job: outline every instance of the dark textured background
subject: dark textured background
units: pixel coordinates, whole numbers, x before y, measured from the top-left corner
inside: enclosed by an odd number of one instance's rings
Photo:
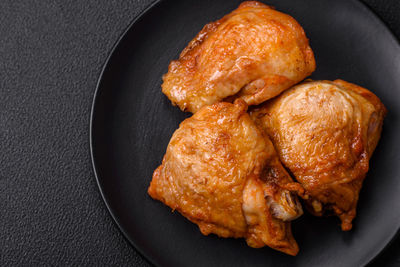
[[[0,7],[0,237],[0,266],[65,265],[122,266],[149,265],[124,239],[110,217],[97,188],[91,166],[89,150],[89,116],[92,98],[102,66],[113,44],[136,15],[152,2],[151,0],[123,1],[114,0],[60,1],[34,0],[28,1],[0,0]],[[400,40],[400,0],[364,0],[387,24]],[[377,266],[400,266],[400,240],[399,236],[373,264]]]

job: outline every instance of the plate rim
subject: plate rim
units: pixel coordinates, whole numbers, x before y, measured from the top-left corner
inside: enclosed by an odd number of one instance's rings
[[[143,18],[145,14],[165,0],[153,0],[149,5],[131,20],[113,44],[102,66],[96,85],[91,105],[89,124],[89,145],[92,169],[95,177],[96,183],[103,201],[113,222],[117,227],[120,232],[129,245],[137,251],[140,255],[142,259],[155,266],[159,266],[154,260],[154,259],[147,254],[140,246],[138,246],[134,240],[132,240],[125,230],[121,225],[116,215],[113,210],[110,206],[107,199],[100,181],[100,176],[98,172],[97,172],[95,155],[94,151],[93,136],[94,132],[93,129],[93,125],[95,114],[96,105],[99,93],[104,75],[107,69],[112,58],[119,46],[122,41],[130,30],[139,20]]]
[[[108,68],[112,58],[119,46],[127,34],[135,24],[139,21],[151,10],[167,0],[154,0],[131,20],[113,44],[102,66],[96,85],[91,105],[89,124],[89,146],[92,168],[96,183],[103,201],[113,222],[117,227],[126,241],[128,241],[129,245],[136,250],[145,261],[155,266],[159,266],[157,262],[132,239],[121,225],[115,213],[109,204],[102,185],[100,181],[100,175],[97,170],[94,150],[93,135],[94,135],[93,124],[96,111],[96,106],[104,75]],[[388,33],[394,43],[400,46],[400,41],[387,24],[373,9],[361,0],[350,0],[360,8],[364,9],[364,11],[371,14],[371,19]],[[368,257],[362,262],[362,266],[371,265],[394,241],[400,234],[400,223],[399,226],[389,238],[389,240],[372,255]]]

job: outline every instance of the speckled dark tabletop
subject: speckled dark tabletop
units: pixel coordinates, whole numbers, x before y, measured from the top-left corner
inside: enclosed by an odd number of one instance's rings
[[[14,0],[0,0],[0,141],[1,145],[0,162],[0,266],[70,266],[146,266],[150,265],[124,239],[110,217],[98,191],[92,170],[89,151],[89,116],[93,94],[101,68],[113,44],[129,24],[152,0],[121,1],[113,0],[60,1],[38,0],[24,1]],[[363,0],[366,4],[382,18],[400,40],[400,0]],[[383,252],[373,264],[377,266],[400,266],[400,236]]]

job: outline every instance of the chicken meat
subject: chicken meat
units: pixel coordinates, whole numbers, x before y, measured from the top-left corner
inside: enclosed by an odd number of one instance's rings
[[[204,235],[212,233],[222,237],[245,238],[249,246],[258,248],[266,245],[274,249],[292,255],[296,255],[299,249],[297,244],[291,233],[290,221],[296,218],[302,214],[302,209],[295,192],[304,190],[299,184],[294,182],[281,164],[270,140],[257,128],[247,112],[247,105],[243,100],[237,99],[234,104],[223,102],[204,107],[191,117],[182,122],[171,138],[161,165],[155,170],[148,192],[151,197],[162,202],[174,210],[178,210],[181,214],[198,226]]]
[[[343,231],[352,229],[352,221],[356,215],[356,207],[360,190],[369,167],[369,160],[379,140],[386,109],[377,96],[365,88],[340,80],[334,81],[310,81],[296,86],[286,91],[281,95],[251,112],[251,116],[258,126],[264,130],[272,140],[282,162],[299,182],[303,185],[309,198],[306,200],[307,206],[314,215],[335,214],[341,219]]]
[[[207,24],[181,53],[179,59],[171,62],[168,71],[163,77],[162,91],[171,101],[183,110],[194,113],[202,107],[224,100],[229,101],[240,97],[249,105],[257,105],[277,95],[286,89],[301,81],[315,70],[315,59],[303,29],[295,19],[288,15],[277,11],[267,5],[254,1],[243,2],[236,10],[217,21]]]

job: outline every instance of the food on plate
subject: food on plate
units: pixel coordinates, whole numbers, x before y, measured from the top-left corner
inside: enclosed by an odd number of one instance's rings
[[[258,248],[266,245],[274,249],[293,255],[298,254],[298,246],[291,232],[290,221],[296,218],[302,214],[302,209],[294,191],[302,192],[302,187],[293,181],[281,164],[269,138],[257,128],[247,112],[247,105],[242,99],[237,99],[234,104],[222,102],[201,108],[197,113],[182,122],[171,138],[161,165],[155,170],[148,192],[152,198],[159,200],[174,210],[178,210],[182,215],[199,226],[201,232],[205,235],[212,233],[222,237],[245,238],[249,246]]]
[[[352,229],[352,221],[356,215],[356,207],[360,190],[369,167],[369,160],[379,140],[386,109],[377,96],[365,88],[340,80],[332,81],[312,81],[303,83],[288,90],[278,97],[253,110],[250,114],[258,126],[265,130],[272,141],[282,162],[290,171],[298,182],[302,184],[309,196],[306,202],[309,209],[313,214],[319,216],[327,212],[337,215],[341,220],[341,227],[344,231]]]
[[[171,62],[168,71],[163,77],[162,91],[168,98],[182,110],[194,113],[203,106],[212,104],[223,100],[241,98],[249,105],[257,105],[277,95],[310,75],[315,69],[315,59],[303,29],[295,19],[264,4],[255,1],[244,2],[235,10],[217,21],[206,25],[181,53],[179,59]]]
[[[255,248],[267,246],[290,255],[297,255],[299,248],[291,232],[291,222],[303,213],[297,194],[302,197],[311,213],[317,216],[334,215],[340,217],[342,230],[347,231],[351,229],[362,184],[368,170],[371,156],[380,138],[386,109],[377,96],[366,89],[343,80],[327,81],[307,81],[296,86],[316,69],[314,55],[303,29],[295,19],[255,0],[241,3],[238,8],[217,21],[207,24],[181,53],[179,59],[172,61],[167,72],[163,77],[162,92],[182,110],[192,112],[193,116],[183,121],[172,136],[161,164],[154,172],[148,192],[151,197],[162,202],[197,225],[203,235],[214,234],[223,237],[245,238],[248,245]],[[252,105],[251,110],[248,114],[246,109]]]

